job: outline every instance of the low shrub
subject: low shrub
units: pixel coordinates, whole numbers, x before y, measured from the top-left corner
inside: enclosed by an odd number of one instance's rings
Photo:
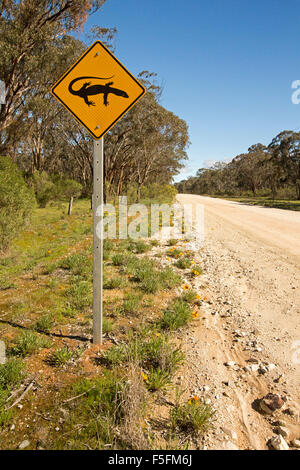
[[[163,329],[170,330],[174,330],[181,327],[186,325],[192,318],[192,310],[189,304],[181,299],[176,299],[170,307],[164,311],[162,317],[158,322],[159,327]]]
[[[203,268],[199,265],[194,265],[192,268],[192,273],[195,277],[196,276],[203,274]]]
[[[16,340],[16,344],[11,350],[12,354],[24,357],[30,355],[43,348],[47,348],[51,347],[52,343],[48,338],[44,338],[43,336],[39,335],[33,331],[24,331]]]
[[[9,157],[0,157],[0,251],[4,251],[9,248],[12,241],[24,228],[30,221],[31,215],[35,205],[35,200],[33,192],[28,188],[21,173]]]
[[[186,269],[190,268],[192,263],[190,259],[188,258],[180,258],[175,264],[178,268],[182,269]]]
[[[207,404],[196,396],[195,396],[186,402],[181,404],[177,403],[170,411],[171,425],[173,429],[178,429],[184,432],[194,432],[196,431],[202,433],[206,431],[210,427],[212,423],[211,422],[214,415],[214,411],[212,410],[211,406]]]
[[[44,315],[40,318],[39,318],[35,324],[34,329],[39,332],[44,333],[49,333],[55,322],[54,321],[53,317],[50,315]]]
[[[144,372],[143,376],[148,390],[152,392],[165,389],[170,386],[172,382],[172,378],[170,372],[159,368],[155,369],[151,369],[146,375]]]
[[[65,365],[74,357],[75,357],[75,352],[73,351],[67,347],[63,347],[54,351],[52,355],[48,358],[48,361],[52,366],[57,367],[61,367]]]
[[[122,278],[120,277],[113,277],[115,278],[105,279],[104,278],[103,287],[104,289],[108,289],[110,290],[114,289],[118,289],[124,286],[124,282]]]

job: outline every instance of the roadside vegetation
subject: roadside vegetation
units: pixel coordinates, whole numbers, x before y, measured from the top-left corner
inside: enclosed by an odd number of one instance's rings
[[[171,415],[158,433],[155,421],[163,410],[158,399],[172,400],[175,395],[174,380],[185,358],[172,333],[179,328],[185,328],[198,317],[198,299],[193,295],[184,294],[182,275],[192,278],[192,253],[186,253],[187,262],[172,255],[172,262],[166,267],[159,260],[167,255],[157,240],[106,240],[104,244],[104,346],[92,346],[92,220],[91,202],[93,178],[93,139],[49,93],[50,88],[88,47],[74,34],[82,30],[90,14],[104,4],[105,0],[83,2],[79,0],[48,2],[33,0],[21,4],[18,0],[3,2],[0,12],[0,68],[7,90],[5,102],[1,107],[0,124],[0,335],[6,346],[7,362],[0,367],[0,446],[4,449],[15,449],[25,440],[27,449],[136,449],[198,447],[196,441],[190,441],[188,435],[175,438]],[[177,192],[171,182],[183,166],[189,141],[187,122],[161,106],[161,87],[155,73],[145,70],[138,77],[148,92],[107,135],[104,167],[105,201],[118,205],[118,196],[126,195],[129,203],[172,203]],[[90,30],[91,38],[101,40],[112,50],[117,30],[98,26]],[[176,247],[176,241],[170,239],[169,248]]]
[[[8,252],[0,258],[0,334],[6,345],[8,358],[6,364],[0,366],[0,430],[1,448],[16,448],[26,438],[31,442],[28,448],[63,449],[114,449],[197,448],[197,440],[213,421],[212,407],[204,405],[200,396],[196,407],[185,392],[177,402],[176,376],[185,365],[185,356],[173,333],[198,320],[202,296],[183,282],[182,276],[193,278],[193,252],[177,248],[174,240],[165,247],[155,240],[106,240],[104,244],[104,347],[91,346],[92,328],[92,214],[89,201],[82,200],[75,202],[72,216],[66,216],[67,202],[59,202],[33,211],[31,228],[16,239]],[[158,432],[155,424],[162,411],[159,401],[163,397],[171,403],[165,423]],[[160,256],[168,256],[172,263],[165,267],[160,266]],[[25,430],[19,423],[25,421],[29,427]],[[15,402],[22,396],[19,408]]]
[[[250,147],[247,152],[236,156],[228,163],[220,162],[216,163],[210,168],[200,168],[196,175],[175,185],[180,193],[187,193],[207,195],[230,199],[248,204],[292,210],[300,210],[300,159],[299,155],[300,133],[291,131],[283,131],[273,138],[268,147],[259,143]]]

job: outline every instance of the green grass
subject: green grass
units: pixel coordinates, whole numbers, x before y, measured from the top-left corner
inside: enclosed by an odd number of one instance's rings
[[[167,267],[163,269],[162,269],[159,274],[159,278],[163,289],[172,289],[179,286],[181,284],[182,280],[181,276],[175,272],[172,268],[168,267]]]
[[[121,307],[121,312],[123,315],[130,314],[134,314],[138,313],[138,309],[141,304],[142,299],[143,295],[141,293],[137,293],[133,292],[134,293],[129,293],[125,299],[124,298],[123,303]]]
[[[19,337],[16,339],[16,343],[14,347],[10,349],[11,354],[23,357],[30,355],[38,351],[39,349],[51,347],[52,343],[50,339],[37,334],[33,331],[30,330],[22,332]]]
[[[75,362],[81,350],[62,347],[60,341],[53,337],[53,342],[46,337],[54,326],[66,334],[77,335],[79,326],[85,332],[90,331],[92,298],[92,245],[91,241],[92,215],[89,201],[75,201],[72,217],[65,216],[67,204],[53,205],[35,212],[32,228],[13,244],[11,253],[0,260],[0,288],[11,289],[16,286],[16,291],[4,293],[10,298],[4,310],[9,310],[9,320],[20,321],[24,317],[33,330],[24,331],[13,340],[9,352],[22,358],[11,358],[13,371],[5,373],[12,378],[5,379],[0,367],[0,424],[7,424],[12,414],[4,406],[9,395],[22,379],[23,375],[16,364],[22,364],[24,357],[37,353],[41,348],[53,346],[43,367],[47,362],[58,369],[53,371],[62,383],[67,373],[68,384],[55,394],[55,402],[51,396],[39,404],[41,413],[51,412],[56,423],[62,417],[60,406],[68,411],[64,417],[63,432],[55,432],[51,424],[45,444],[45,449],[103,449],[112,448],[141,449],[151,445],[151,431],[147,430],[149,441],[140,446],[135,440],[136,430],[128,433],[128,426],[133,424],[139,429],[139,433],[144,434],[143,419],[148,415],[144,413],[139,421],[139,412],[132,412],[131,421],[126,417],[138,394],[162,392],[172,385],[173,376],[184,360],[184,355],[163,330],[171,330],[184,316],[184,309],[188,309],[187,322],[190,316],[188,304],[195,300],[182,298],[185,308],[171,304],[172,310],[178,317],[175,322],[161,324],[152,319],[161,313],[157,294],[163,290],[169,290],[182,284],[181,276],[171,268],[162,268],[158,262],[147,258],[147,252],[159,244],[156,240],[138,241],[129,240],[119,241],[105,240],[104,288],[119,291],[105,293],[105,316],[103,320],[103,333],[109,333],[114,330],[114,335],[120,343],[106,350],[101,359],[102,367],[91,372],[83,363]],[[25,272],[30,287],[26,293],[23,282],[14,278]],[[91,377],[95,373],[96,379],[79,379],[74,387],[68,380],[74,380],[77,372],[83,377]],[[16,408],[16,428],[18,433],[19,419],[23,419]],[[134,379],[128,372],[133,366],[137,369]],[[43,397],[44,390],[37,389],[37,399]],[[114,317],[114,309],[124,317]],[[26,360],[29,370],[34,362]],[[133,384],[134,387],[131,396],[128,391]],[[69,397],[77,399],[66,402]],[[131,435],[130,444],[126,438]],[[147,327],[139,327],[140,322]],[[143,379],[142,370],[147,378]],[[134,410],[140,410],[138,404]]]
[[[151,250],[152,249],[152,245],[144,242],[145,241],[140,240],[135,242],[131,241],[128,247],[128,251],[130,251],[134,253],[141,254],[145,253]]]
[[[178,240],[176,239],[171,239],[168,241],[168,245],[172,247],[176,245],[178,242]]]
[[[18,358],[11,358],[4,364],[0,364],[0,390],[9,390],[13,387],[17,385],[21,382],[25,375],[24,368],[24,364],[22,360]]]
[[[125,413],[124,406],[124,396],[126,392],[127,384],[123,378],[111,371],[104,371],[103,376],[97,379],[90,380],[86,379],[81,379],[71,388],[69,393],[71,398],[75,396],[81,396],[76,401],[76,406],[74,407],[71,402],[64,424],[64,433],[60,435],[54,433],[52,441],[52,448],[56,450],[65,449],[71,450],[102,449],[106,449],[105,445],[112,445],[117,437],[118,428],[121,423]],[[76,429],[80,422],[81,432]],[[67,442],[64,434],[68,436]]]
[[[146,380],[145,378],[146,385],[149,391],[154,392],[159,390],[163,390],[171,386],[172,381],[172,377],[170,373],[171,372],[158,368],[156,369],[151,369],[149,373],[147,374],[146,375]]]
[[[203,268],[199,265],[193,265],[192,270],[191,268],[191,273],[195,276],[197,276],[203,274]]]
[[[128,256],[120,253],[116,253],[112,258],[112,264],[115,266],[122,266],[126,265],[128,260]]]
[[[180,258],[175,264],[175,266],[181,269],[187,269],[191,267],[192,261],[188,258]]]
[[[174,330],[186,325],[192,318],[192,310],[189,304],[181,299],[176,299],[163,313],[162,317],[158,322],[159,327],[164,330]]]
[[[65,269],[71,271],[75,275],[81,276],[86,279],[92,279],[92,259],[87,257],[87,253],[79,253],[81,254],[76,254],[69,256],[63,260],[59,265],[60,268]]]
[[[140,283],[140,287],[144,292],[152,294],[156,294],[159,290],[170,289],[176,287],[181,284],[181,276],[176,273],[169,267],[161,269],[155,268],[155,264],[151,261],[144,259],[137,267],[134,272],[134,277],[136,281]]]
[[[5,408],[9,405],[9,398],[10,394],[14,387],[20,384],[25,377],[24,364],[22,360],[17,358],[11,358],[4,364],[0,364],[0,427],[6,425],[11,419],[13,415],[14,411]]]
[[[88,307],[92,307],[92,283],[87,281],[82,280],[78,277],[73,277],[73,285],[65,291],[65,295],[67,298],[72,308],[79,311],[84,311]]]
[[[103,286],[104,289],[112,290],[115,289],[119,289],[125,286],[125,283],[123,278],[121,277],[115,277],[108,279],[104,279]]]
[[[103,329],[103,333],[110,333],[114,328],[114,324],[108,319],[107,318],[103,318],[103,323],[102,327]]]
[[[183,292],[180,297],[181,300],[190,304],[196,302],[197,298],[197,294],[198,295],[196,291],[192,289],[188,289],[190,290],[183,291]]]
[[[184,361],[184,355],[182,351],[169,341],[168,337],[162,335],[156,336],[156,333],[148,329],[148,333],[144,336],[138,336],[130,339],[127,344],[114,346],[104,353],[102,359],[104,363],[111,367],[115,367],[127,363],[134,362],[147,371],[145,375],[148,375],[147,383],[147,387],[153,391],[159,389],[154,386],[155,381],[163,383],[168,377],[168,383],[170,382],[173,375]],[[152,384],[150,388],[150,378]]]
[[[65,365],[72,359],[76,357],[76,353],[67,347],[63,347],[54,351],[52,355],[48,358],[48,361],[52,366],[57,367],[61,367]]]
[[[44,315],[40,318],[39,318],[35,324],[34,329],[39,332],[42,333],[49,333],[54,324],[55,323],[52,315]]]
[[[92,226],[92,214],[89,208],[89,201],[85,200],[75,201],[73,214],[70,218],[66,216],[68,205],[67,203],[58,204],[49,206],[45,209],[41,208],[35,209],[33,216],[31,227],[14,240],[10,253],[2,258],[0,264],[0,286],[6,280],[27,271],[36,269],[43,265],[45,270],[56,270],[55,263],[57,259],[67,255],[70,245],[79,242],[85,236],[85,232]]]
[[[170,411],[171,426],[174,430],[178,429],[184,432],[196,432],[203,433],[211,427],[212,423],[212,419],[214,415],[214,411],[212,410],[211,406],[196,397],[195,397],[184,403],[177,403]]]

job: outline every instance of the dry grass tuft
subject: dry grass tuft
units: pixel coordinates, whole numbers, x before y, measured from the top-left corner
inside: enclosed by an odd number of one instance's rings
[[[142,378],[140,368],[136,363],[131,363],[128,368],[128,378],[127,387],[124,388],[123,393],[122,400],[123,417],[122,422],[119,428],[119,432],[122,448],[137,450],[145,450],[150,448],[150,444],[147,439],[147,435],[143,426],[144,414],[146,406],[147,391]]]

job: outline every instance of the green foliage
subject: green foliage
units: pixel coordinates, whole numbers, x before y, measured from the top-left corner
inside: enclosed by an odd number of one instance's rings
[[[0,364],[0,390],[8,390],[12,387],[18,385],[23,379],[25,375],[24,368],[24,364],[22,360],[18,358],[11,358],[4,364]]]
[[[168,338],[162,335],[152,337],[149,338],[150,331],[146,337],[138,336],[139,337],[130,338],[127,344],[115,346],[106,351],[103,355],[103,361],[110,366],[116,366],[125,363],[134,362],[139,364],[144,370],[151,371],[160,370],[166,372],[166,376],[170,377],[175,373],[178,368],[184,361],[184,354],[173,344],[169,342]],[[162,374],[158,373],[158,377]],[[156,377],[154,373],[153,377]]]
[[[152,249],[152,246],[148,244],[141,240],[135,242],[131,241],[130,246],[129,244],[128,250],[138,254],[146,253]]]
[[[56,367],[61,367],[65,365],[74,357],[76,357],[76,353],[67,347],[63,347],[54,351],[52,355],[49,357],[48,362],[52,365]]]
[[[129,293],[125,299],[124,298],[123,303],[121,309],[121,313],[126,315],[127,314],[134,314],[138,313],[138,308],[141,302],[142,298],[142,294],[138,293]]]
[[[32,354],[42,348],[47,348],[51,347],[52,343],[49,339],[39,335],[35,332],[28,330],[30,331],[25,331],[18,337],[16,341],[16,345],[10,350],[12,354],[24,357]]]
[[[176,196],[177,192],[175,187],[167,184],[154,183],[144,186],[141,190],[141,201],[145,203],[146,202],[155,202],[159,204],[166,203],[171,204],[174,200]]]
[[[184,302],[191,303],[195,302],[197,299],[197,293],[195,290],[191,289],[184,291],[180,297]]]
[[[114,250],[115,246],[115,245],[111,240],[107,239],[106,238],[103,242],[103,247],[104,251],[108,251],[109,252],[113,250]]]
[[[13,358],[8,360],[5,364],[0,364],[0,428],[9,422],[13,415],[13,410],[8,410],[5,408],[7,405],[7,400],[9,399],[9,395],[13,387],[17,386],[21,382],[25,376],[24,367],[23,361],[21,359]]]
[[[172,378],[170,372],[158,368],[156,369],[151,369],[149,373],[145,375],[147,377],[145,381],[147,386],[148,390],[153,392],[155,391],[162,390],[170,386],[172,382]]]
[[[103,329],[103,333],[110,333],[114,328],[114,324],[108,319],[104,317],[103,319],[103,323],[102,327]]]
[[[175,264],[178,268],[183,269],[188,269],[191,265],[192,263],[190,259],[188,258],[180,258]]]
[[[76,181],[73,180],[66,177],[55,176],[55,175],[51,177],[47,172],[43,171],[35,171],[32,178],[33,185],[36,197],[40,207],[46,207],[47,203],[51,201],[60,200],[68,200],[71,196],[75,197],[79,197],[81,193],[82,189],[82,185]]]
[[[100,378],[92,381],[85,379],[78,382],[73,388],[72,394],[76,395],[85,394],[83,400],[81,400],[80,405],[81,410],[85,410],[88,414],[95,412],[99,415],[104,417],[108,417],[116,420],[116,423],[120,422],[123,415],[122,407],[120,401],[121,397],[121,393],[126,385],[124,381],[114,373],[109,371],[104,371],[104,375]]]
[[[124,284],[122,277],[113,277],[115,278],[105,279],[104,278],[103,288],[112,290],[113,289],[117,289],[121,288]]]
[[[161,335],[152,339],[147,338],[141,341],[140,350],[140,357],[142,361],[142,365],[148,369],[162,369],[167,372],[171,374],[175,373],[178,367],[183,363],[184,359],[184,353],[180,349],[176,348],[174,344],[169,342],[168,337]]]
[[[178,240],[176,239],[171,239],[168,241],[168,245],[172,247],[176,245],[178,242]]]
[[[136,263],[136,259],[131,261],[131,266],[129,263],[129,269],[133,274],[136,281],[140,283],[140,287],[145,293],[156,294],[159,290],[168,289],[178,286],[181,282],[181,276],[176,273],[169,267],[162,269],[156,269],[153,261],[147,259],[143,259]]]
[[[44,315],[40,318],[39,318],[35,324],[35,330],[41,333],[49,333],[49,332],[55,323],[53,317],[50,315]]]
[[[75,318],[77,314],[77,312],[76,308],[71,305],[68,302],[67,305],[62,309],[61,313],[64,317],[69,318]]]
[[[196,397],[194,397],[187,402],[183,403],[177,403],[170,411],[171,425],[173,429],[178,429],[184,432],[194,432],[196,431],[202,433],[211,427],[211,422],[214,415],[214,412],[210,406],[201,400]]]
[[[160,271],[159,278],[159,280],[162,286],[162,288],[171,289],[176,287],[180,285],[182,281],[182,280],[181,276],[174,271],[171,267],[167,267]]]
[[[80,183],[65,176],[64,177],[58,176],[53,176],[52,180],[54,184],[54,189],[55,191],[52,196],[54,200],[67,200],[71,197],[80,197],[82,190],[82,186]]]
[[[82,280],[78,277],[73,277],[73,284],[70,288],[65,291],[65,295],[68,299],[72,309],[76,309],[82,312],[86,307],[90,307],[92,304],[92,286],[90,282]]]
[[[130,360],[130,352],[133,352],[129,348],[129,347],[122,345],[117,345],[119,346],[114,346],[106,351],[105,352],[102,357],[103,362],[107,365],[113,367],[120,365],[125,362],[129,362]]]
[[[13,414],[13,410],[6,410],[5,407],[5,401],[7,397],[7,395],[2,393],[0,389],[0,427],[5,426],[12,418]]]
[[[126,264],[128,260],[128,256],[127,256],[123,254],[117,253],[112,258],[112,262],[114,266],[122,266]]]
[[[68,258],[63,259],[59,266],[63,269],[70,270],[73,274],[81,277],[85,279],[91,279],[92,275],[92,259],[86,254],[75,254],[67,257]]]
[[[201,274],[203,274],[203,268],[199,265],[194,265],[192,268],[192,275],[193,273],[196,277],[197,276]]]
[[[170,306],[169,308],[164,311],[161,319],[159,320],[158,325],[163,329],[170,330],[174,330],[181,327],[186,325],[192,318],[192,311],[190,305],[186,302],[180,299],[176,299]]]
[[[45,171],[39,172],[35,171],[32,178],[34,190],[36,198],[40,207],[46,207],[47,203],[52,199],[55,193],[55,186],[50,177]]]
[[[6,250],[9,246],[11,242],[24,228],[29,222],[35,204],[34,195],[27,186],[19,170],[9,157],[0,157],[0,251]]]
[[[187,192],[197,194],[207,194],[216,196],[240,198],[249,199],[261,199],[261,203],[269,207],[278,207],[274,199],[300,200],[300,162],[299,155],[300,133],[288,130],[284,130],[275,136],[267,147],[259,143],[250,146],[247,153],[243,153],[236,156],[228,163],[218,162],[210,168],[198,170],[196,176],[180,182],[175,185],[180,192]],[[293,206],[286,205],[286,209],[293,209]]]

